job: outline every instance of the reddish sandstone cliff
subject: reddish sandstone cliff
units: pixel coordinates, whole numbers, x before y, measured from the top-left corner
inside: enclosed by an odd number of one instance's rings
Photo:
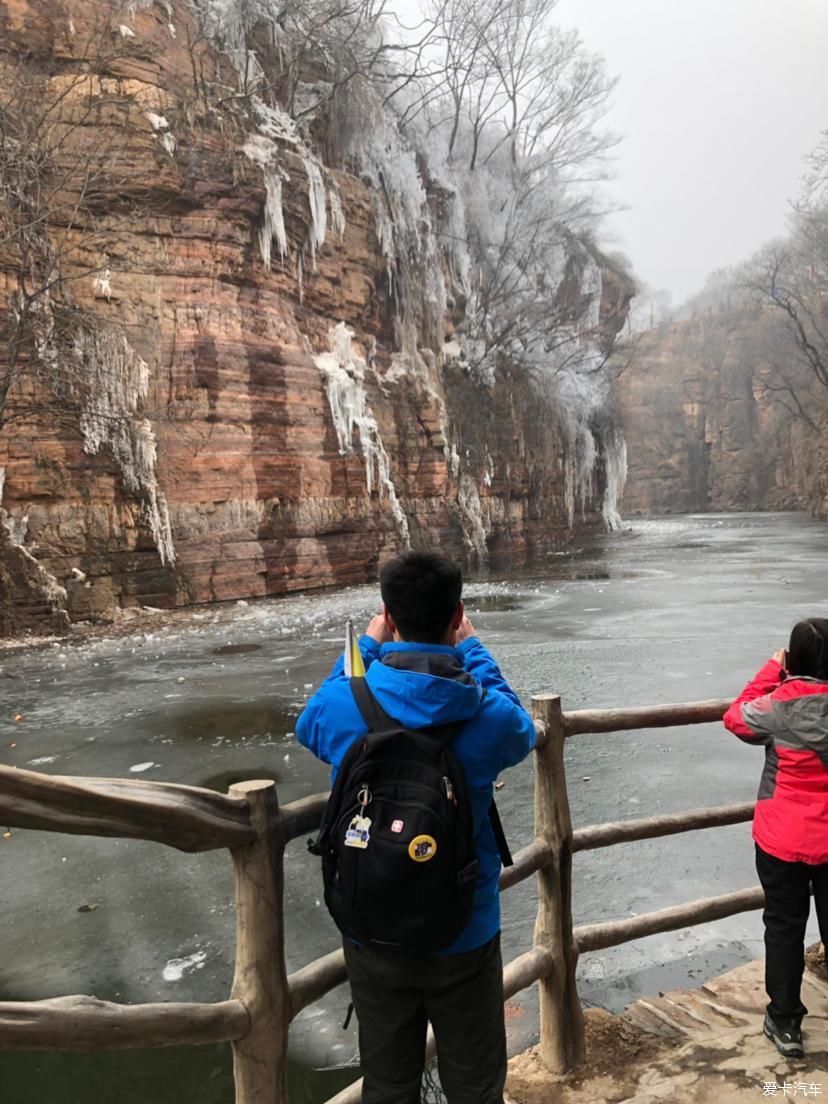
[[[565,488],[566,438],[553,410],[541,408],[525,380],[500,370],[492,387],[444,364],[426,343],[406,359],[393,355],[393,330],[386,294],[386,261],[379,253],[369,188],[354,176],[332,171],[346,221],[343,235],[330,231],[300,281],[296,264],[313,230],[306,175],[299,155],[286,150],[282,199],[290,259],[265,267],[257,239],[267,196],[261,168],[243,151],[248,134],[238,113],[206,111],[193,80],[195,30],[187,3],[140,3],[115,21],[107,4],[77,0],[0,0],[0,37],[40,81],[44,96],[89,94],[73,86],[82,50],[100,36],[94,81],[101,108],[84,117],[67,149],[81,150],[117,126],[111,173],[118,178],[118,210],[107,211],[67,264],[81,274],[71,285],[72,303],[125,338],[133,365],[146,365],[148,386],[134,411],[148,423],[125,444],[107,439],[93,453],[90,432],[52,409],[32,382],[20,381],[9,398],[13,417],[0,432],[0,468],[6,472],[1,500],[9,537],[66,591],[65,606],[74,619],[108,616],[119,604],[164,606],[269,594],[373,578],[378,560],[409,538],[414,545],[438,544],[472,563],[526,559],[570,535]],[[390,475],[384,484],[379,466],[369,490],[366,469],[373,460],[358,428],[343,451],[319,357],[331,348],[331,331],[340,322],[352,332],[355,363],[363,363],[363,389]],[[577,524],[597,525],[604,491],[600,467]],[[128,470],[137,450],[152,448],[149,433],[157,440],[157,457],[132,486]],[[14,256],[0,254],[0,303],[6,303],[15,280]],[[630,290],[621,278],[604,293],[622,313]],[[202,71],[225,63],[202,44],[196,53]],[[0,82],[14,79],[4,61]]]

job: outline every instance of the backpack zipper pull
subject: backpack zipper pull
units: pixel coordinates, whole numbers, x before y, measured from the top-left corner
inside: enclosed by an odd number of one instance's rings
[[[446,775],[443,779],[447,799],[456,805],[457,804],[452,784],[450,780]]]

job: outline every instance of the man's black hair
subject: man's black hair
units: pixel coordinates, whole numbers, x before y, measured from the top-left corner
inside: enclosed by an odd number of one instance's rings
[[[828,681],[828,619],[820,618],[812,618],[798,622],[792,631],[788,650],[787,669],[789,674],[802,677],[811,677],[821,681]]]
[[[422,643],[441,643],[461,599],[462,589],[462,573],[459,567],[441,553],[433,552],[408,552],[382,566],[380,573],[380,588],[382,598],[402,638],[407,641]]]

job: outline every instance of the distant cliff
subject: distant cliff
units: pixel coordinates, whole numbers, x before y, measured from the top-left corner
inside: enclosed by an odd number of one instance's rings
[[[15,354],[23,367],[10,390],[0,441],[1,601],[77,620],[107,618],[118,605],[168,606],[261,595],[372,578],[379,558],[401,547],[437,544],[472,564],[519,562],[613,518],[624,467],[622,441],[600,403],[567,402],[554,390],[541,402],[537,383],[501,357],[487,378],[456,353],[464,310],[450,258],[434,244],[425,280],[413,274],[422,304],[408,313],[405,334],[389,283],[415,255],[387,242],[378,223],[376,186],[363,174],[325,166],[280,111],[259,107],[244,114],[202,103],[199,83],[230,64],[217,46],[200,42],[190,7],[182,1],[126,4],[120,21],[87,0],[0,0],[0,91],[10,95],[22,69],[47,103],[61,101],[58,167],[84,149],[110,149],[118,209],[90,207],[86,225],[71,224],[62,299],[42,297],[30,319],[31,336]],[[623,323],[632,284],[591,244],[569,236],[549,305],[595,301],[597,356]],[[20,283],[19,256],[0,249],[0,304],[12,317]],[[436,244],[443,193],[423,172],[421,222]],[[90,66],[87,46],[96,34],[107,44]],[[52,227],[39,264],[57,251]]]
[[[665,325],[644,335],[634,362],[615,384],[619,418],[628,442],[628,476],[623,503],[623,515],[676,513],[698,511],[807,509],[822,517],[828,516],[828,489],[825,423],[823,398],[811,388],[804,409],[818,423],[812,427],[798,412],[790,395],[781,387],[778,367],[769,364],[767,334],[761,307],[742,306],[701,311],[689,320]]]

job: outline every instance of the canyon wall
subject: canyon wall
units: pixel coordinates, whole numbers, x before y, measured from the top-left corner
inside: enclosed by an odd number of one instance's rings
[[[449,292],[438,335],[428,338],[418,317],[415,337],[401,342],[389,295],[389,259],[378,238],[375,195],[364,178],[319,164],[290,130],[276,134],[276,115],[253,135],[236,116],[201,105],[197,87],[205,68],[226,65],[219,52],[199,52],[200,77],[194,77],[195,24],[186,2],[126,3],[120,23],[91,1],[0,0],[0,35],[6,51],[0,74],[8,90],[21,63],[41,81],[44,97],[79,101],[62,149],[67,158],[119,135],[111,153],[119,203],[98,214],[94,226],[73,225],[71,305],[49,306],[32,346],[21,354],[32,370],[15,376],[0,437],[1,594],[22,613],[96,621],[128,605],[170,606],[262,595],[374,579],[379,559],[402,547],[439,545],[474,567],[524,561],[586,529],[612,521],[623,464],[621,441],[609,421],[577,419],[506,363],[484,380],[452,353],[456,317],[446,260],[440,262]],[[574,241],[565,268],[570,295],[595,279],[607,343],[621,323],[633,288],[593,247]],[[72,410],[51,402],[48,377],[35,364],[76,365],[88,384]],[[15,254],[0,249],[0,303],[12,302],[19,275]],[[95,35],[107,43],[93,68],[78,62]],[[439,203],[438,188],[427,188],[429,205]],[[270,161],[279,148],[278,174]]]
[[[810,510],[820,517],[828,512],[826,434],[818,427],[827,425],[822,397],[800,372],[794,389],[786,389],[780,372],[778,350],[772,356],[763,308],[746,306],[700,311],[688,320],[666,324],[642,335],[635,358],[615,384],[618,415],[628,442],[628,477],[622,507],[623,516],[733,510]],[[799,414],[797,400],[816,424],[812,426]]]

